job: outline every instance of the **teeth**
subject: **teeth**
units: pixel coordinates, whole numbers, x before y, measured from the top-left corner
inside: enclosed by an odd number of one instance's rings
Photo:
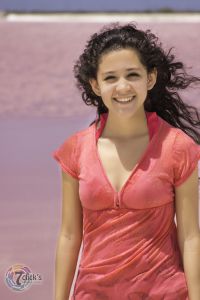
[[[118,101],[127,102],[125,101],[129,101],[133,98],[131,97],[127,98],[117,99]]]
[[[114,99],[118,102],[124,103],[129,102],[133,99],[134,95],[133,97],[126,98],[122,98],[118,99],[120,98],[116,98]]]

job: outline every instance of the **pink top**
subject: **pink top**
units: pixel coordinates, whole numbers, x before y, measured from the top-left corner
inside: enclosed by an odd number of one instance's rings
[[[188,292],[180,253],[177,240],[177,229],[174,221],[175,211],[174,203],[175,197],[174,187],[179,185],[185,181],[195,168],[200,158],[200,147],[185,133],[180,129],[174,127],[162,119],[154,112],[146,113],[147,124],[149,131],[149,144],[141,158],[133,169],[131,174],[123,186],[120,192],[115,191],[106,174],[100,159],[97,148],[97,140],[101,135],[107,119],[108,113],[101,114],[100,126],[97,130],[97,121],[89,127],[70,136],[53,155],[59,162],[63,170],[79,180],[79,193],[83,211],[83,249],[72,300],[102,300],[106,299],[113,300],[135,300],[139,299],[158,300],[188,300]]]

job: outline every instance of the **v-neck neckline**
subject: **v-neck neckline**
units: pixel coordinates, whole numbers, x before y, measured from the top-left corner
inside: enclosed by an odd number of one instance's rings
[[[137,169],[139,167],[149,151],[150,148],[153,143],[154,140],[156,135],[160,132],[162,125],[161,120],[156,113],[157,112],[147,112],[145,111],[146,120],[147,124],[149,140],[147,146],[142,155],[138,161],[133,168],[128,177],[122,186],[119,191],[117,191],[111,182],[106,172],[104,167],[99,153],[98,148],[97,142],[101,135],[105,126],[108,115],[108,113],[104,113],[100,115],[100,119],[99,128],[97,128],[98,123],[99,119],[96,118],[94,126],[94,143],[96,156],[101,169],[103,175],[107,183],[110,187],[113,193],[118,195],[122,194],[126,186],[130,180],[133,176]]]

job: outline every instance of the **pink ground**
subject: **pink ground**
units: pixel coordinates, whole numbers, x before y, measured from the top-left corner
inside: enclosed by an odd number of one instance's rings
[[[1,55],[0,64],[0,125],[1,147],[0,165],[1,175],[0,188],[1,192],[0,227],[1,238],[0,249],[0,291],[1,299],[40,300],[53,300],[54,259],[56,238],[60,222],[61,202],[61,181],[59,167],[50,155],[66,137],[77,130],[88,126],[95,116],[95,111],[85,105],[75,87],[72,72],[73,63],[81,52],[86,41],[92,32],[100,28],[103,24],[67,23],[9,23],[0,21],[0,51]],[[200,28],[200,23],[180,24],[167,23],[153,24],[140,24],[142,28],[151,28],[162,40],[165,48],[175,46],[175,52],[181,60],[184,60],[187,66],[192,67],[189,71],[194,74],[200,74],[199,55],[200,42],[199,38]],[[32,285],[30,289],[23,292],[13,292],[4,284],[4,274],[10,266],[17,263],[28,265],[33,273],[40,273],[42,277],[41,285]],[[199,89],[187,91],[184,95],[186,101],[200,108]]]

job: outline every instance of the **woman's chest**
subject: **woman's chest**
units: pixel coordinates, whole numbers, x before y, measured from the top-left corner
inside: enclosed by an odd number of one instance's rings
[[[140,209],[154,207],[173,201],[174,196],[173,185],[173,171],[167,160],[169,153],[168,149],[162,146],[162,143],[156,143],[156,139],[148,146],[148,139],[144,137],[142,140],[125,145],[124,143],[108,143],[100,139],[98,145],[86,143],[82,148],[78,159],[79,169],[79,194],[82,205],[87,209],[96,210],[111,208],[119,209],[121,208]]]
[[[97,156],[103,172],[105,176],[110,183],[113,188],[116,192],[120,192],[123,186],[126,182],[132,173],[134,169],[140,161],[148,147],[149,139],[148,134],[139,138],[131,139],[127,141],[117,140],[110,140],[103,138],[99,138],[97,145]]]

